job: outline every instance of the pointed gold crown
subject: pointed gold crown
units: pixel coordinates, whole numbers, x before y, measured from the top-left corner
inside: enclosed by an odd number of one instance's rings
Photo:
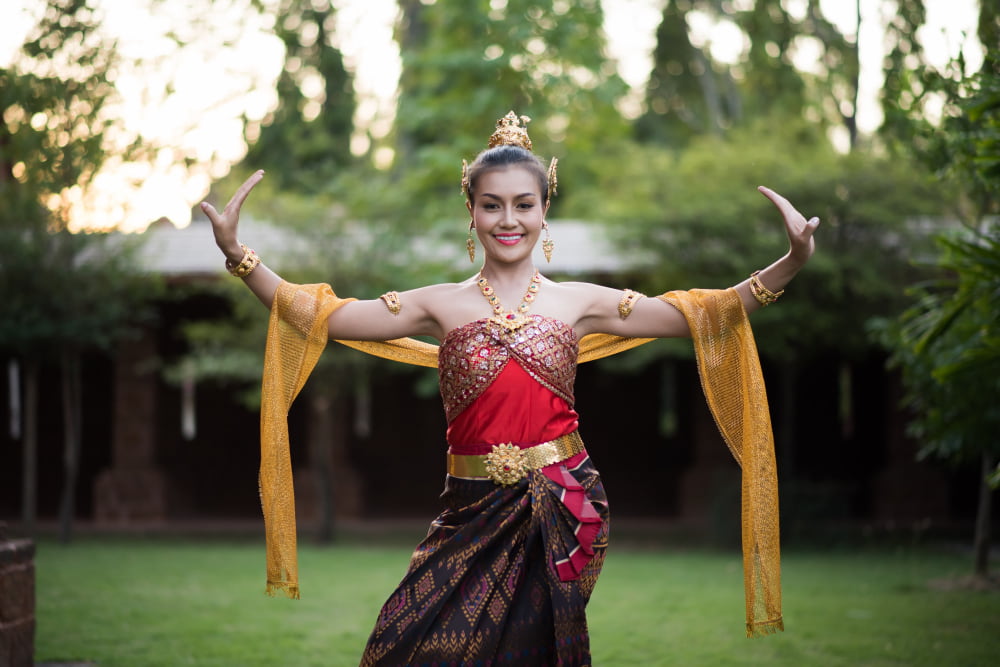
[[[517,145],[531,152],[532,143],[527,131],[527,124],[531,119],[526,116],[517,116],[512,109],[508,114],[496,122],[496,130],[490,137],[488,144],[488,149],[501,145]]]
[[[532,151],[532,143],[527,131],[527,124],[531,119],[525,115],[517,116],[512,109],[503,117],[496,121],[496,129],[489,139],[488,144],[488,149],[503,145],[512,145],[521,147],[530,152]],[[557,182],[557,158],[553,157],[550,162],[547,173],[548,187],[548,196],[546,200],[546,206],[550,203],[552,195],[556,194]],[[470,185],[468,172],[469,168],[467,161],[462,160],[462,191],[468,198]]]

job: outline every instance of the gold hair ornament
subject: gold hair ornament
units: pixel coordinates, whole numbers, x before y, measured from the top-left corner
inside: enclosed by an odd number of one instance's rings
[[[558,186],[557,170],[558,158],[553,157],[550,162],[547,172],[548,190],[546,201],[546,208],[548,208],[553,195],[557,194],[557,184]]]
[[[466,247],[471,264],[475,262],[476,247],[473,235],[474,223],[473,219],[470,223],[466,245]]]
[[[489,139],[487,148],[493,148],[500,145],[517,145],[531,152],[532,143],[527,131],[527,124],[531,119],[526,116],[517,116],[512,109],[508,114],[496,122],[496,129]]]
[[[512,109],[503,117],[496,121],[496,129],[490,137],[487,146],[491,148],[503,145],[511,145],[518,146],[531,152],[533,144],[527,131],[527,124],[531,119],[525,115],[518,116]],[[558,158],[552,157],[547,171],[548,193],[546,200],[546,207],[550,203],[552,195],[556,194],[558,181],[557,174]],[[468,173],[469,167],[467,161],[463,159],[462,164],[462,172],[461,189],[465,196],[469,198],[470,181]]]

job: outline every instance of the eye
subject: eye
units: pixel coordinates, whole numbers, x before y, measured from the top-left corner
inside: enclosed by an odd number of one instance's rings
[[[534,207],[534,203],[530,202],[522,202],[518,204],[518,207],[524,209],[530,209]]]

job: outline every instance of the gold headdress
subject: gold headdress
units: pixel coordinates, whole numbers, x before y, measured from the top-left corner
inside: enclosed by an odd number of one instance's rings
[[[488,143],[488,148],[506,145],[518,146],[528,151],[532,151],[532,142],[527,131],[527,124],[532,119],[523,115],[519,116],[512,110],[496,121],[496,129],[490,137]],[[557,160],[554,156],[550,162],[547,173],[548,187],[548,195],[546,201],[546,206],[550,203],[552,195],[556,193],[557,181]],[[462,190],[468,199],[470,184],[468,174],[468,162],[463,160],[462,183]]]
[[[527,131],[527,124],[531,119],[526,116],[518,116],[511,110],[508,114],[496,122],[496,129],[489,139],[488,147],[492,148],[501,145],[517,145],[531,152],[532,143]]]

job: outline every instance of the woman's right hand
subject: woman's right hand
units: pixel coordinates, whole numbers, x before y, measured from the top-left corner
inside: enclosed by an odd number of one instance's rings
[[[253,188],[264,176],[264,170],[258,170],[243,183],[226,205],[224,209],[220,214],[209,202],[201,202],[201,208],[211,222],[216,243],[228,259],[234,262],[239,262],[243,255],[238,238],[237,232],[240,210],[247,197]]]

